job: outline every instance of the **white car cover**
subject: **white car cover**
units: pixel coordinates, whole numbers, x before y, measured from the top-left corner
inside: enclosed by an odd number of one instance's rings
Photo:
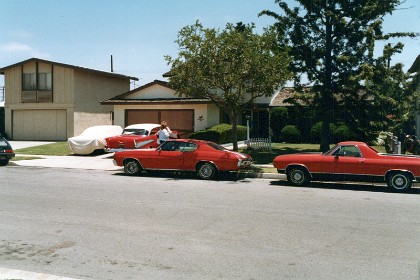
[[[100,125],[87,128],[83,133],[78,136],[72,137],[68,139],[68,143],[71,150],[74,154],[85,155],[90,154],[98,149],[104,149],[106,144],[105,138],[114,136],[121,135],[123,130],[122,127],[115,125]]]

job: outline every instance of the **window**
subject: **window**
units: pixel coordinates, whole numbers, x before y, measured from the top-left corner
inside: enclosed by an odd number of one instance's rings
[[[22,66],[22,88],[21,99],[22,103],[53,103],[53,80],[52,78],[53,66],[48,64],[40,63],[36,62],[36,64],[30,64]]]
[[[52,89],[52,77],[51,73],[39,73],[38,76],[38,90],[51,91]]]
[[[34,73],[23,73],[23,90],[26,91],[32,91],[37,89],[36,76],[36,74]]]
[[[354,157],[361,157],[361,155],[359,149],[355,146],[342,146],[333,153],[334,156]]]

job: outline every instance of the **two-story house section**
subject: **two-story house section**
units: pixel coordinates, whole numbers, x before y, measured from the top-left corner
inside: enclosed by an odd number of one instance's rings
[[[45,140],[60,141],[79,134],[88,127],[98,125],[113,124],[113,107],[100,105],[100,101],[107,99],[130,90],[130,80],[138,80],[137,78],[114,73],[96,70],[34,58],[26,60],[0,69],[0,74],[4,74],[5,88],[5,133],[14,140]]]

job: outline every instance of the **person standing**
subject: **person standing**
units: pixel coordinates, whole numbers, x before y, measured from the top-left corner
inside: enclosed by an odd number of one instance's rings
[[[168,126],[166,121],[162,121],[161,123],[161,127],[159,131],[157,132],[158,140],[158,144],[162,144],[168,140],[172,132]]]

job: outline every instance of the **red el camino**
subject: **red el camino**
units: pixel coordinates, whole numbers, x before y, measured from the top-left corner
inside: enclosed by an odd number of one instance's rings
[[[207,141],[188,139],[175,139],[167,141],[157,148],[151,149],[143,149],[119,151],[114,154],[114,163],[115,165],[124,167],[124,172],[128,175],[139,175],[142,170],[190,171],[195,171],[201,179],[210,179],[214,177],[218,171],[236,171],[242,168],[252,165],[252,158],[248,155],[230,151],[223,147],[215,143]]]
[[[324,153],[308,153],[284,155],[278,156],[273,160],[273,164],[279,173],[285,173],[289,182],[294,185],[303,185],[308,183],[312,180],[317,181],[356,181],[379,182],[386,182],[389,187],[397,191],[403,191],[409,189],[415,181],[420,182],[420,156],[382,154],[362,142],[341,142],[330,150]]]

